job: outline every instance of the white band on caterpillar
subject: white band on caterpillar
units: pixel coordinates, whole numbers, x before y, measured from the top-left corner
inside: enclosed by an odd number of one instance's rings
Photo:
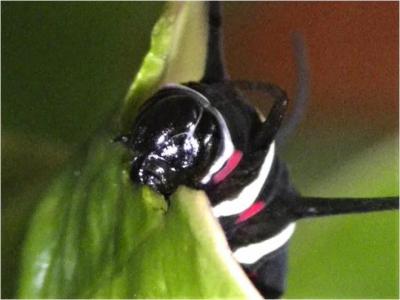
[[[239,248],[233,252],[233,256],[239,263],[244,264],[253,264],[266,255],[278,249],[284,245],[290,238],[294,232],[295,228],[295,223],[293,222],[276,235],[268,239],[261,242],[252,244]]]
[[[237,195],[233,198],[225,200],[213,207],[212,210],[215,217],[229,216],[239,214],[248,208],[253,204],[260,193],[265,182],[269,174],[274,159],[275,153],[275,145],[273,141],[270,146],[269,150],[264,161],[262,165],[259,173],[256,179],[248,185]]]

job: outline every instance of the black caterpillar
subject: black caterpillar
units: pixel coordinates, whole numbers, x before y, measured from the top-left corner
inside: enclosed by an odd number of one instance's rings
[[[218,2],[209,2],[209,28],[208,49],[205,74],[201,81],[166,85],[160,88],[141,108],[137,118],[133,120],[130,132],[115,139],[124,144],[132,153],[130,176],[133,182],[150,186],[167,197],[174,192],[179,185],[205,190],[210,200],[214,215],[221,223],[234,256],[241,265],[262,295],[267,298],[278,298],[284,293],[287,264],[287,244],[295,229],[295,221],[302,218],[327,215],[398,209],[398,197],[374,199],[334,199],[303,197],[293,187],[284,163],[277,157],[274,142],[287,108],[288,100],[285,92],[277,86],[267,83],[229,80],[223,65],[220,43],[221,20]],[[243,93],[247,90],[263,93],[275,100],[265,121],[261,120],[255,109],[246,102]]]

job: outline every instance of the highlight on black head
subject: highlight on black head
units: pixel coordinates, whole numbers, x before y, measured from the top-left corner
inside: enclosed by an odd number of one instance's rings
[[[130,175],[133,182],[147,185],[167,196],[174,192],[179,185],[186,185],[197,188],[207,184],[209,174],[213,172],[212,167],[222,158],[230,155],[229,133],[224,128],[223,120],[211,106],[207,99],[199,93],[187,87],[180,85],[170,85],[162,88],[147,101],[140,111],[138,118],[133,122],[130,133],[118,139],[132,152],[131,170]]]

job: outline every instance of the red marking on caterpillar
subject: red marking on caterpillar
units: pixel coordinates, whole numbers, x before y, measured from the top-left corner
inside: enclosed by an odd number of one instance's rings
[[[258,201],[252,204],[254,205],[251,206],[239,215],[238,219],[234,222],[237,224],[241,223],[247,220],[255,215],[261,211],[265,206],[265,202],[263,201]]]
[[[243,153],[236,149],[225,165],[222,169],[213,176],[213,184],[217,184],[223,181],[237,166],[241,160],[243,156]]]

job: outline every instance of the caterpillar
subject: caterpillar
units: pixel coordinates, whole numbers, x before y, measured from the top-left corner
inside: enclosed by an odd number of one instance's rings
[[[130,178],[134,183],[148,185],[168,198],[180,184],[205,191],[210,201],[213,215],[219,220],[233,254],[261,294],[267,298],[279,298],[285,291],[288,243],[294,232],[297,220],[302,218],[393,209],[398,209],[398,197],[350,199],[307,197],[299,194],[291,182],[287,168],[276,152],[276,142],[289,102],[286,92],[275,84],[240,80],[230,80],[224,67],[221,43],[221,16],[218,2],[209,2],[209,28],[207,58],[204,76],[199,82],[171,83],[163,86],[143,104],[136,119],[132,121],[130,131],[115,138],[131,152]],[[265,120],[246,99],[245,91],[258,92],[273,100],[272,106]]]

